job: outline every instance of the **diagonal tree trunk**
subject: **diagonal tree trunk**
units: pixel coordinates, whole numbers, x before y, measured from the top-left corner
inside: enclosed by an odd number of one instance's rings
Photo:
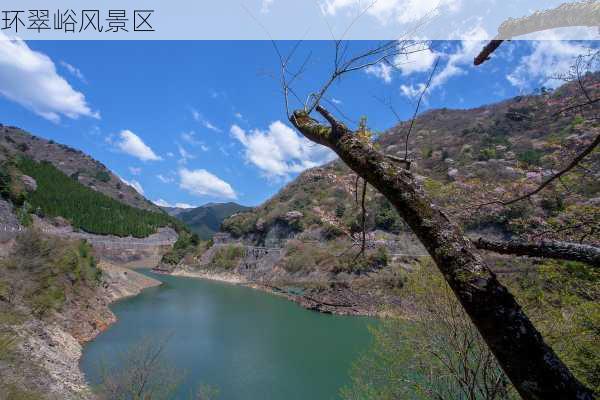
[[[431,202],[409,171],[398,167],[368,143],[363,142],[320,105],[316,109],[331,126],[322,125],[303,111],[296,111],[290,117],[291,123],[309,140],[331,148],[349,167],[383,194],[392,204],[418,237],[434,260],[444,277],[515,387],[524,399],[593,399],[593,393],[579,382],[546,343],[512,296],[485,264],[472,243],[455,223],[451,222],[443,212]]]

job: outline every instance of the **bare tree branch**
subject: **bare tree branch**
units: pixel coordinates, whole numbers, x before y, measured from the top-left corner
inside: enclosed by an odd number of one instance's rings
[[[503,254],[522,256],[548,258],[571,261],[583,262],[591,265],[595,267],[600,267],[600,248],[592,246],[574,243],[557,241],[528,242],[515,240],[511,241],[494,241],[481,238],[473,242],[477,248]]]

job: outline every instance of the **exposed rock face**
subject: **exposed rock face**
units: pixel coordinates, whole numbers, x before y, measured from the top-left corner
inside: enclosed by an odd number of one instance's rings
[[[157,286],[160,282],[131,270],[100,262],[99,266],[103,271],[103,280],[94,297],[74,301],[68,304],[58,313],[43,320],[32,318],[17,326],[1,327],[14,333],[18,339],[19,370],[8,370],[0,364],[0,381],[20,383],[21,386],[44,393],[48,400],[82,400],[94,398],[79,367],[79,362],[82,352],[82,344],[92,339],[115,322],[116,318],[108,307],[110,302],[137,294],[146,287]],[[5,400],[1,392],[0,400]]]
[[[34,192],[37,188],[37,183],[34,178],[31,177],[27,175],[22,175],[21,177],[21,181],[23,182],[25,189],[29,192]]]
[[[303,213],[298,211],[290,211],[286,213],[284,219],[289,222],[300,219],[303,217]]]

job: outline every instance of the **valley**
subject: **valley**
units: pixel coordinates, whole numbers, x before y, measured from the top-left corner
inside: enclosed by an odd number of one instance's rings
[[[304,170],[271,198],[253,208],[230,202],[187,208],[157,206],[99,162],[80,151],[5,125],[0,130],[0,399],[80,399],[109,398],[110,381],[100,371],[102,361],[118,372],[122,358],[143,337],[169,337],[163,356],[173,361],[178,370],[173,399],[184,399],[201,384],[216,385],[223,399],[303,398],[330,399],[370,378],[351,371],[356,362],[365,362],[373,337],[381,341],[387,321],[397,321],[400,332],[423,316],[422,293],[414,290],[418,276],[431,276],[430,254],[385,197],[364,182],[339,159]],[[556,164],[590,145],[600,130],[595,120],[566,114],[548,121],[577,89],[571,83],[549,93],[511,98],[499,103],[463,110],[437,109],[420,114],[415,121],[416,130],[410,138],[405,137],[408,121],[376,135],[373,146],[396,159],[410,148],[411,174],[435,209],[442,207],[476,245],[480,239],[505,242],[534,240],[544,233],[545,240],[577,242],[594,248],[599,242],[600,211],[597,149],[582,167],[532,201],[502,207],[499,200],[533,188],[556,170]],[[490,267],[492,274],[514,294],[558,353],[587,385],[599,387],[594,368],[598,355],[597,335],[598,277],[594,265],[540,257],[519,257],[480,250],[481,257]],[[600,90],[597,73],[585,80],[593,94]],[[590,223],[574,226],[583,218]]]

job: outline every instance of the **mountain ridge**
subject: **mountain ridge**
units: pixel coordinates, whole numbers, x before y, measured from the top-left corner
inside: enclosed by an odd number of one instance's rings
[[[198,207],[192,208],[162,207],[164,210],[187,225],[191,231],[199,235],[200,239],[207,240],[211,238],[213,234],[220,230],[222,221],[234,214],[251,210],[252,208],[238,204],[234,202],[217,203],[210,202]]]

